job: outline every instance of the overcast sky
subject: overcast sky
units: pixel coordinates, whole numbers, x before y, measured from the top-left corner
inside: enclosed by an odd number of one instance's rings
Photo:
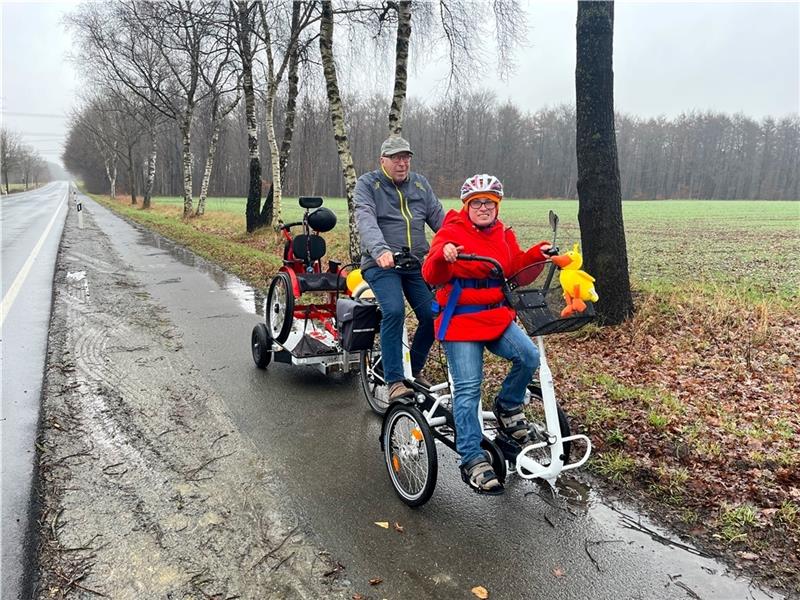
[[[800,2],[631,2],[618,0],[615,11],[615,103],[617,110],[643,116],[673,116],[691,109],[741,112],[753,117],[780,116],[800,111]],[[2,67],[0,89],[2,100],[2,126],[17,131],[48,160],[60,162],[68,115],[73,105],[78,84],[72,67],[65,58],[72,43],[60,20],[75,4],[66,2],[0,2],[2,10]],[[517,72],[507,81],[499,81],[490,67],[475,74],[475,87],[491,87],[500,99],[509,98],[524,110],[534,110],[564,102],[574,104],[575,28],[576,2],[528,2],[528,30],[526,46],[516,53]],[[444,90],[442,70],[417,65],[408,86],[409,96],[430,97]],[[376,90],[389,93],[391,72],[377,67],[373,80]]]

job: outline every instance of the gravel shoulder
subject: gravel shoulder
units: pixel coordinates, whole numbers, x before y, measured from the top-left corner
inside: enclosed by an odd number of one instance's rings
[[[79,231],[73,207],[64,229],[56,270],[38,447],[39,557],[36,598],[299,598],[346,598],[347,581],[337,580],[337,561],[316,545],[305,524],[297,520],[284,498],[277,473],[234,426],[222,399],[186,356],[179,333],[139,284],[88,213],[84,215],[84,228]]]

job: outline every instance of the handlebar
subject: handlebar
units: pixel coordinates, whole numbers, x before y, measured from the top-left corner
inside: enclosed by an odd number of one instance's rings
[[[280,229],[287,231],[289,231],[291,227],[302,225],[303,225],[303,221],[298,221],[300,222],[296,222],[286,223],[282,225],[281,225]]]
[[[456,258],[459,260],[465,260],[470,261],[485,262],[493,265],[493,271],[489,274],[497,278],[505,280],[505,276],[502,267],[498,261],[493,258],[474,254],[463,254],[459,253]]]
[[[395,269],[403,270],[414,269],[421,266],[421,261],[410,252],[410,248],[404,246],[401,251],[393,253],[393,257],[395,265]]]

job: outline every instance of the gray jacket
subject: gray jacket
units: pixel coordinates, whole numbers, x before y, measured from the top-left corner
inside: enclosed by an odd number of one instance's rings
[[[425,177],[414,172],[410,172],[407,180],[398,186],[380,168],[360,176],[355,189],[355,216],[360,236],[362,253],[361,270],[376,266],[376,258],[386,251],[397,252],[404,246],[410,247],[413,255],[422,260],[430,248],[425,233],[425,223],[435,232],[441,227],[444,214],[442,206]]]

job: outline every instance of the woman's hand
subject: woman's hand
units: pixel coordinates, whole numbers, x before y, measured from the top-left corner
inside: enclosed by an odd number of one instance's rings
[[[446,262],[450,263],[454,263],[457,259],[457,255],[463,250],[463,246],[457,246],[452,243],[446,243],[443,247],[443,255]]]

